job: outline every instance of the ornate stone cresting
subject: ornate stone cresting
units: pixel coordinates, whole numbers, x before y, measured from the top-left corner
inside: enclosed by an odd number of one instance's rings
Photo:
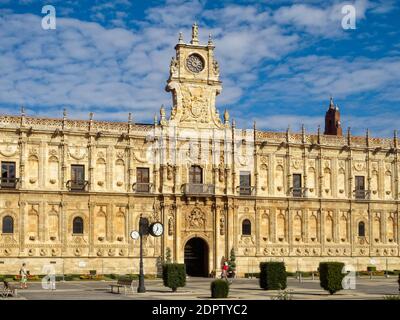
[[[167,82],[166,90],[173,93],[173,106],[169,123],[175,125],[182,127],[199,128],[224,128],[215,106],[216,97],[222,90],[221,82],[219,80],[219,66],[217,62],[214,58],[214,47],[212,41],[205,45],[199,44],[198,37],[198,27],[195,23],[192,28],[192,39],[190,44],[184,44],[181,37],[176,47],[176,57],[172,58],[170,66],[170,76]]]

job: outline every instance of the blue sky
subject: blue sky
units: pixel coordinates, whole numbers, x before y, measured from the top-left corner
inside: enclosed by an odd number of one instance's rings
[[[391,136],[394,129],[400,130],[400,5],[394,0],[323,1],[319,0],[301,1],[272,0],[268,1],[210,1],[160,0],[156,1],[56,0],[52,1],[18,0],[0,0],[0,113],[18,114],[20,105],[24,105],[29,115],[54,117],[61,117],[63,107],[67,107],[69,118],[87,119],[90,111],[95,112],[94,119],[126,121],[128,112],[132,112],[136,122],[150,122],[162,104],[170,108],[172,101],[170,94],[164,90],[169,73],[169,65],[180,30],[184,35],[184,40],[189,42],[192,22],[198,22],[200,39],[205,44],[209,33],[213,34],[224,89],[216,102],[221,115],[226,107],[241,128],[251,127],[253,120],[257,120],[257,127],[268,130],[285,130],[289,124],[295,132],[304,124],[308,132],[315,132],[318,124],[322,125],[331,94],[340,108],[343,127],[351,127],[353,133],[363,135],[368,126],[372,136]],[[57,30],[42,30],[42,5],[53,4],[57,14]],[[347,3],[355,6],[357,15],[356,30],[343,30],[341,7]]]

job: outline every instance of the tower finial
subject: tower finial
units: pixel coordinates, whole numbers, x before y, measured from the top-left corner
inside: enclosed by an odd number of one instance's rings
[[[183,43],[183,33],[181,32],[179,32],[179,38],[178,42],[181,43]]]
[[[199,43],[198,38],[198,26],[196,22],[195,22],[192,27],[192,37],[191,44],[197,44]]]
[[[330,103],[329,107],[330,109],[334,109],[335,108],[333,98],[331,94],[330,99]]]
[[[227,110],[228,109],[225,109],[224,114],[224,122],[225,124],[229,124],[229,120],[230,116]]]
[[[211,46],[213,45],[213,42],[211,32],[209,35],[208,41],[208,45]]]

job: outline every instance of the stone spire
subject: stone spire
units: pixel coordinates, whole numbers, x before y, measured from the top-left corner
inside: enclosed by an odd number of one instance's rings
[[[192,37],[191,44],[195,44],[195,45],[199,44],[198,35],[198,26],[196,22],[195,22],[192,27]]]
[[[342,136],[342,131],[340,119],[340,115],[339,108],[335,105],[332,97],[331,96],[329,107],[326,113],[325,118],[325,129],[324,134],[327,135],[331,135]]]
[[[208,46],[212,46],[213,44],[212,36],[213,35],[209,34],[208,42]]]

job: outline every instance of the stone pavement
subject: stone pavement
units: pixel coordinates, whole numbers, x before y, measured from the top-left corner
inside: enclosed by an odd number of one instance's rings
[[[206,278],[188,278],[186,287],[178,289],[178,292],[172,294],[171,289],[163,287],[162,280],[146,280],[145,285],[148,292],[140,294],[136,293],[137,281],[135,281],[134,286],[135,291],[129,290],[125,296],[123,288],[120,294],[111,294],[109,284],[116,282],[96,281],[79,281],[57,282],[57,289],[54,291],[42,289],[40,282],[31,282],[28,289],[19,289],[17,299],[34,300],[127,300],[135,299],[140,300],[177,300],[210,299],[210,282],[214,279]],[[366,278],[357,278],[356,290],[343,290],[333,295],[329,295],[326,291],[322,290],[319,285],[319,280],[304,279],[302,283],[293,278],[288,278],[288,288],[292,293],[292,299],[311,300],[340,299],[351,299],[355,300],[374,299],[383,299],[383,296],[398,294],[398,290],[397,277],[386,278],[382,277],[372,279]],[[258,279],[235,279],[230,289],[229,300],[237,299],[262,300],[270,300],[279,293],[276,291],[265,291],[260,289],[258,283]]]

